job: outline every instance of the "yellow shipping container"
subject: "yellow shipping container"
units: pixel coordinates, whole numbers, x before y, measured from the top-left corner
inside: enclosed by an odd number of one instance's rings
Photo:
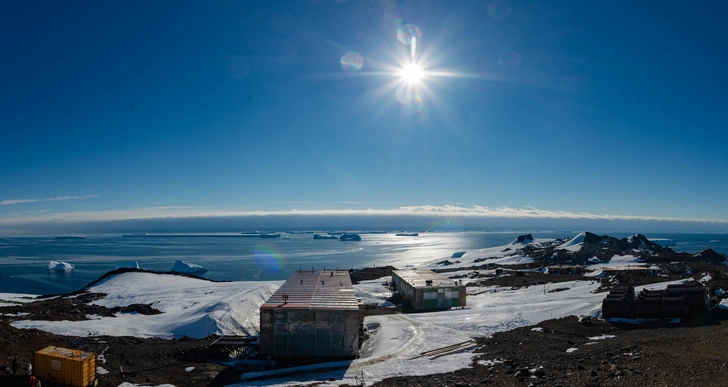
[[[35,375],[42,380],[73,387],[86,387],[90,385],[94,385],[96,376],[95,353],[53,346],[49,346],[34,353],[33,360],[33,370]]]

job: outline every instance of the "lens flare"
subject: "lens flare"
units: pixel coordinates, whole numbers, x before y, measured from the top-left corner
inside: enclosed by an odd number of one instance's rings
[[[409,45],[418,40],[421,36],[421,32],[417,26],[410,24],[406,24],[398,28],[397,33],[397,38],[402,44]]]
[[[406,45],[410,45],[410,53],[412,58],[414,58],[416,53],[416,49],[417,43],[421,36],[421,32],[417,26],[411,24],[407,24],[398,28],[397,33],[397,38],[401,43]]]
[[[425,74],[421,67],[415,63],[410,63],[405,65],[400,72],[402,79],[407,83],[413,84],[418,83],[423,80]]]
[[[280,252],[271,246],[265,245],[257,245],[254,250],[252,255],[261,272],[267,272],[276,273],[281,271],[286,265],[285,259]]]
[[[343,55],[340,59],[341,66],[343,70],[350,72],[354,72],[359,70],[363,67],[364,59],[358,52],[352,51]]]
[[[411,86],[406,84],[402,84],[397,88],[396,92],[396,96],[397,100],[407,108],[414,111],[419,111],[423,109],[424,103],[422,97],[417,93],[416,89],[412,88]]]

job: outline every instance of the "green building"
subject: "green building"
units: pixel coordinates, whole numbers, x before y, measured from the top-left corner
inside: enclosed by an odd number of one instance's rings
[[[466,287],[453,280],[432,271],[426,270],[394,270],[392,273],[392,283],[396,291],[401,294],[413,308],[420,310],[435,310],[448,309],[452,307],[462,307],[466,306]]]

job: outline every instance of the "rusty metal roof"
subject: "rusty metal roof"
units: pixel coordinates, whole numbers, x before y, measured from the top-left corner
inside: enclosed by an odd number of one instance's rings
[[[260,308],[312,309],[353,310],[358,310],[358,304],[348,271],[321,271],[305,272],[295,272]],[[287,303],[284,303],[283,295],[288,295]]]
[[[85,359],[95,355],[92,353],[79,350],[53,346],[49,346],[45,348],[36,352],[38,354],[45,355],[51,357],[60,358],[64,358],[74,360]]]
[[[448,286],[446,287],[458,286],[456,281],[429,270],[394,270],[393,273],[400,277],[409,284],[416,288],[423,288],[428,287],[426,281],[432,280],[432,284],[429,287]]]

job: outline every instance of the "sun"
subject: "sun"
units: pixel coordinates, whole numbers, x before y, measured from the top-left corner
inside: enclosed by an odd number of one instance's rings
[[[400,75],[403,81],[410,84],[414,84],[419,83],[424,79],[425,73],[419,65],[415,63],[409,63],[404,65],[400,71]]]

